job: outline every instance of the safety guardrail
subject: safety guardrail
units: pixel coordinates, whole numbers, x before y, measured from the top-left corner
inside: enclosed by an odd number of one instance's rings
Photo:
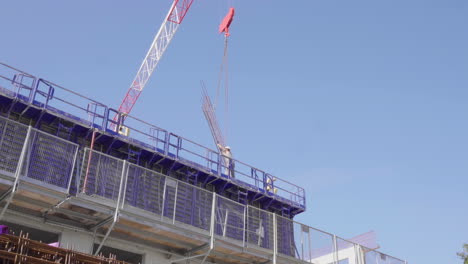
[[[249,185],[263,190],[270,195],[280,197],[305,210],[306,205],[305,192],[303,188],[236,159],[232,159],[230,164],[224,164],[223,157],[218,151],[208,148],[188,139],[181,137],[135,117],[123,114],[99,102],[49,81],[34,76],[0,62],[0,89],[6,94],[28,103],[66,117],[90,127],[96,128],[109,133],[113,133],[115,137],[121,137],[128,141],[155,151],[219,177],[234,178]]]
[[[366,264],[407,264],[402,260],[304,224],[252,206],[236,202],[204,189],[148,169],[88,148],[80,149],[73,143],[5,118],[0,117],[0,175],[4,177],[17,178],[19,186],[31,179],[39,183],[41,190],[47,189],[56,192],[58,187],[65,193],[64,197],[79,197],[86,196],[96,204],[115,207],[116,212],[120,211],[145,212],[142,216],[156,223],[161,222],[184,228],[189,228],[192,233],[211,234],[217,239],[243,247],[254,248],[275,256],[315,264],[343,263]],[[78,192],[74,193],[70,189],[72,176],[79,180]],[[76,158],[82,152],[81,159]],[[12,177],[10,172],[16,172]]]

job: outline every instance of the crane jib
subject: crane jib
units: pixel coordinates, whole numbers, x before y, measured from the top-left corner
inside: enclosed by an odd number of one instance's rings
[[[127,92],[120,106],[118,111],[126,115],[130,113],[151,75],[178,28],[179,25],[183,20],[194,0],[174,0],[169,11],[153,41],[153,42],[144,59],[137,73],[135,78]],[[117,115],[113,120],[118,120]]]

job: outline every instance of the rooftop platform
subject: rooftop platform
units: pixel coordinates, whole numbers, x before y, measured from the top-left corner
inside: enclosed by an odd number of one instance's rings
[[[9,116],[40,129],[83,146],[89,146],[94,131],[95,141],[93,149],[144,167],[157,170],[167,175],[179,174],[179,178],[200,187],[212,190],[243,204],[254,204],[263,209],[276,212],[290,218],[306,209],[305,192],[303,188],[238,160],[233,160],[233,169],[235,178],[226,175],[228,170],[225,166],[222,158],[218,152],[141,120],[132,116],[125,116],[101,103],[78,94],[51,82],[34,76],[4,64],[0,64],[0,102],[3,114]],[[128,136],[115,132],[120,129],[130,131]],[[180,178],[183,173],[185,179]]]

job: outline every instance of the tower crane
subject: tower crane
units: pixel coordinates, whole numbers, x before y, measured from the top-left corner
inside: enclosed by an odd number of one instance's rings
[[[165,51],[176,32],[179,26],[182,22],[190,7],[194,0],[174,0],[168,13],[164,20],[149,49],[136,75],[121,104],[117,110],[124,115],[128,115],[131,111],[142,92],[151,75],[155,69]],[[113,120],[119,119],[117,115]]]

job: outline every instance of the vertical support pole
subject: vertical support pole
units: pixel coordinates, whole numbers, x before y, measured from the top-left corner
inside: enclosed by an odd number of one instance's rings
[[[123,189],[123,185],[124,179],[125,179],[127,174],[126,173],[127,161],[125,160],[124,159],[122,167],[121,180],[120,178],[119,192],[118,196],[112,224],[111,225],[108,229],[106,233],[99,246],[95,252],[94,255],[98,254],[102,248],[109,235],[113,229],[119,218],[120,204],[122,196]]]
[[[126,196],[126,192],[128,180],[128,176],[130,171],[130,167],[132,164],[128,162],[126,162],[126,160],[123,161],[127,163],[125,177],[123,184],[122,195],[120,207],[123,208],[125,203]]]
[[[220,176],[222,175],[222,169],[223,171],[222,164],[222,158],[220,152],[217,155],[217,175]]]
[[[225,219],[223,225],[223,232],[222,236],[224,237],[226,236],[227,224],[229,214],[229,210],[226,210]]]
[[[177,137],[177,148],[176,157],[178,161],[179,159],[179,153],[182,149],[182,141],[180,137],[178,135]]]
[[[73,174],[76,166],[77,161],[77,157],[79,148],[77,145],[75,152],[72,163],[72,165],[70,173],[69,180],[67,188],[67,194],[70,194],[71,183],[73,178]]]
[[[50,85],[48,85],[49,89],[47,95],[46,101],[44,107],[45,109],[48,105],[49,101],[53,98],[55,88]]]
[[[108,108],[107,106],[103,106],[104,108],[104,112],[103,119],[101,125],[101,126],[104,130],[105,132],[107,128],[108,119],[108,117],[109,111],[108,113]]]
[[[272,264],[276,264],[277,262],[278,243],[277,234],[277,215],[275,214],[273,214],[273,227],[274,225],[273,234],[273,259]]]
[[[114,219],[118,217],[119,210],[121,205],[122,195],[124,191],[124,188],[123,188],[126,177],[127,179],[128,169],[127,171],[128,164],[127,166],[128,162],[125,160],[123,160],[121,177],[120,181],[118,198],[117,203],[117,209],[114,215]]]
[[[308,245],[309,249],[308,256],[309,261],[308,262],[312,263],[312,253],[311,238],[311,231],[312,231],[310,227],[308,227]]]
[[[40,82],[43,80],[40,78],[36,80],[38,81],[33,85],[33,89],[31,89],[30,94],[28,99],[28,103],[32,104],[32,101],[33,103],[35,97],[35,93],[36,93],[40,84]]]
[[[355,256],[354,259],[354,264],[360,264],[359,249],[357,244],[353,243],[354,255]]]
[[[215,226],[215,221],[216,203],[216,194],[217,193],[213,192],[212,205],[211,211],[210,228],[210,249],[212,249],[214,248],[214,244]]]
[[[91,143],[89,151],[90,151],[87,164],[86,172],[84,182],[82,188],[82,192],[86,194],[87,182],[89,171],[90,166],[92,157],[93,150],[95,139],[96,129],[93,128],[92,139],[91,138]]]
[[[303,226],[302,224],[298,224],[300,225],[300,232],[301,248],[301,260],[305,260],[304,249],[304,237]],[[294,231],[294,226],[293,227],[293,233]],[[294,225],[294,221],[293,224]]]
[[[248,215],[247,217],[248,212],[247,207],[249,206],[245,205],[244,206],[244,216],[243,233],[243,246],[245,249],[246,245],[246,237],[247,227],[247,223]]]
[[[177,207],[177,203],[178,189],[179,182],[177,181],[176,180],[176,185],[174,199],[173,219],[172,220],[173,224],[175,224],[175,219]]]
[[[361,245],[357,245],[358,251],[358,264],[365,264],[365,253]]]
[[[164,154],[167,155],[169,154],[169,143],[170,137],[169,139],[169,134],[166,130],[165,134],[164,139],[165,137],[164,148]]]
[[[32,128],[29,125],[28,128],[25,140],[22,149],[19,159],[18,163],[14,176],[15,178],[12,186],[10,189],[7,200],[5,205],[0,213],[0,219],[2,219],[7,209],[12,201],[14,195],[17,189],[22,168],[23,168],[24,162],[26,155],[27,149],[29,142],[30,137]]]
[[[165,208],[166,193],[167,177],[168,176],[164,176],[164,180],[163,195],[161,210],[161,221],[163,221],[164,214]]]
[[[333,235],[333,239],[334,255],[334,263],[337,264],[338,262],[338,250],[337,239],[336,235]]]

